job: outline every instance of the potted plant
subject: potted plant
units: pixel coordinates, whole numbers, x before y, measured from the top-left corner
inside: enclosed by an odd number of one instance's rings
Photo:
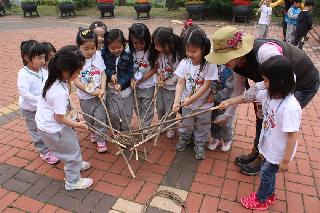
[[[206,6],[205,1],[199,0],[187,0],[185,4],[186,4],[186,9],[188,14],[188,18],[191,19],[193,14],[197,15],[199,18],[199,20],[202,20],[204,9],[205,11]]]
[[[75,17],[75,4],[73,0],[58,0],[58,7],[61,13],[61,17],[71,16],[71,12]]]
[[[150,0],[137,0],[134,5],[134,8],[137,14],[137,18],[139,19],[140,18],[140,14],[142,13],[146,13],[146,17],[144,18],[150,18],[150,11],[152,7],[152,6],[149,1]]]
[[[241,19],[245,21],[246,22],[248,22],[249,19],[251,14],[251,7],[252,1],[250,0],[232,0],[232,6],[233,22],[237,19]]]
[[[114,0],[97,0],[97,6],[101,14],[100,18],[108,17],[110,18],[115,17],[114,12],[115,4]],[[109,15],[106,15],[104,14],[109,13]]]
[[[21,3],[21,7],[23,11],[24,16],[25,18],[27,13],[29,13],[30,18],[31,17],[33,12],[37,13],[36,14],[35,16],[39,16],[39,14],[37,10],[37,6],[38,6],[37,2],[34,0],[22,0]]]

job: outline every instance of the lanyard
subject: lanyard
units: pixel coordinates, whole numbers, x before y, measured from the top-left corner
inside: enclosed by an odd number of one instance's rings
[[[24,69],[30,74],[37,77],[39,79],[41,79],[42,83],[44,79],[43,74],[41,70],[39,70],[39,73],[41,71],[41,76],[36,74],[36,73],[32,71],[26,66],[24,66]]]

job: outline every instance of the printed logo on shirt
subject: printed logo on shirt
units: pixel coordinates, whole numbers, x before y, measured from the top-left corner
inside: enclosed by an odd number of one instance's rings
[[[85,84],[85,90],[90,93],[92,93],[95,89],[100,87],[101,81],[101,77],[102,71],[98,69],[98,68],[93,65],[88,68],[90,69],[87,69],[81,72],[80,74],[81,78],[81,82]]]

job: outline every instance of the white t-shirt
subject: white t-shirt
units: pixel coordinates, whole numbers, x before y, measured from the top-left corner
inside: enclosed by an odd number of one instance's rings
[[[85,60],[85,64],[79,75],[80,79],[80,81],[86,85],[86,90],[90,93],[94,91],[94,89],[99,88],[101,85],[101,76],[103,72],[105,72],[106,67],[105,65],[100,51],[97,51],[92,57],[91,59],[87,59]],[[90,99],[95,97],[79,89],[78,90],[78,95],[80,99]]]
[[[133,67],[134,75],[134,79],[136,80],[140,80],[143,76],[143,75],[149,71],[150,71],[151,67],[148,59],[149,53],[149,51],[136,51],[131,55],[133,55],[133,59],[134,63]],[[144,88],[148,88],[153,87],[156,83],[156,79],[155,74],[148,79],[138,84],[137,87],[142,89]]]
[[[268,162],[275,164],[279,164],[282,160],[284,156],[287,142],[288,140],[288,132],[295,132],[299,131],[300,123],[301,123],[302,111],[300,106],[294,95],[289,95],[284,99],[271,99],[269,98],[267,90],[260,90],[256,96],[256,100],[262,103],[262,107],[264,116],[262,128],[258,147],[261,154],[265,157]],[[296,151],[297,146],[297,142],[296,142],[294,150],[290,160],[292,159]]]
[[[35,118],[38,128],[43,131],[50,133],[55,133],[61,130],[65,125],[57,122],[54,117],[54,114],[62,115],[66,115],[70,110],[69,91],[67,83],[61,82],[57,80],[46,92],[46,97],[44,98],[41,96],[38,103],[37,110]]]
[[[269,8],[268,6],[264,4],[262,5],[261,5],[260,9],[261,13],[260,18],[258,23],[260,24],[269,25],[271,23],[272,9],[269,5]]]
[[[178,78],[174,73],[176,69],[179,64],[179,60],[177,58],[176,60],[173,64],[172,61],[172,55],[166,56],[168,55],[162,54],[161,53],[158,57],[157,64],[158,62],[158,71],[157,69],[158,74],[162,74],[164,77],[166,79],[164,88],[168,89],[169,90],[175,90],[176,88],[177,80]]]
[[[175,73],[179,78],[184,78],[186,82],[184,90],[181,99],[182,101],[196,92],[203,84],[205,80],[218,80],[218,70],[216,65],[214,64],[208,64],[210,63],[205,64],[201,72],[200,71],[200,65],[193,65],[191,59],[187,58],[189,59],[183,59],[179,64],[179,65],[176,70]],[[209,103],[203,104],[206,102],[207,98],[210,93],[210,87],[202,96],[193,103],[186,107],[187,108],[194,110],[195,109],[206,109],[212,107],[214,103]]]
[[[35,72],[29,69],[25,66],[18,72],[17,83],[17,85],[19,93],[19,104],[20,108],[25,110],[32,111],[36,111],[37,109],[37,104],[39,96],[41,96],[42,90],[42,86],[47,79],[48,77],[48,71],[44,69],[40,69],[39,72]]]

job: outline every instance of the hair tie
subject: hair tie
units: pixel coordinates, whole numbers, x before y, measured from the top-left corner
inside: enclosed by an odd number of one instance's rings
[[[185,29],[193,25],[192,19],[189,19],[185,21],[184,26]]]
[[[85,30],[81,32],[82,37],[83,36],[86,36],[90,31],[91,30]]]

